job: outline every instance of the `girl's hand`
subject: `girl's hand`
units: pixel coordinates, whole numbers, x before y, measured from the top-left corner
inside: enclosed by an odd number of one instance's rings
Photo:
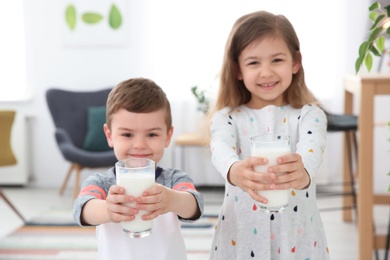
[[[142,218],[144,220],[151,220],[161,215],[171,211],[171,203],[175,203],[172,198],[173,194],[172,195],[172,190],[162,185],[156,183],[150,188],[143,193],[143,196],[135,198],[137,203],[136,207],[138,210],[142,210],[149,211],[149,214],[143,215]]]
[[[135,215],[140,211],[136,208],[132,207],[124,204],[131,203],[135,203],[135,197],[125,195],[125,188],[115,185],[110,187],[106,201],[106,210],[108,217],[111,222],[118,223],[124,221],[131,221],[135,219]]]
[[[268,159],[257,157],[250,157],[240,161],[235,162],[231,167],[228,174],[228,179],[230,183],[239,187],[246,191],[253,199],[259,202],[266,204],[269,201],[264,197],[258,195],[257,190],[271,190],[276,188],[274,182],[276,178],[276,173],[263,173],[254,171],[254,166],[261,165],[265,165],[268,163]]]
[[[267,168],[269,173],[276,173],[277,178],[273,181],[276,190],[289,189],[291,188],[299,190],[303,189],[308,187],[310,183],[310,177],[303,165],[302,158],[298,153],[293,153],[288,155],[280,157],[277,161],[278,165]],[[278,173],[288,173],[279,175]]]

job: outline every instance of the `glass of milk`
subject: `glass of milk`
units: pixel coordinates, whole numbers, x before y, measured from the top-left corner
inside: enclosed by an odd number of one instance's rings
[[[268,166],[272,166],[277,165],[276,159],[282,156],[291,153],[291,149],[290,138],[288,135],[278,134],[266,134],[255,136],[250,138],[251,148],[251,156],[267,158],[268,160],[268,164],[255,166],[254,169],[257,172],[267,173]],[[268,203],[266,204],[260,203],[260,209],[267,212],[280,212],[286,209],[288,205],[289,199],[290,189],[286,190],[267,190],[257,191],[259,195],[260,195],[268,199]],[[285,173],[277,173],[278,176]]]
[[[116,170],[116,183],[125,189],[126,195],[137,197],[141,196],[143,192],[152,186],[155,182],[155,161],[145,158],[128,158],[130,159],[120,160],[115,164]],[[148,214],[148,212],[144,210],[140,210],[133,221],[121,222],[123,231],[128,234],[132,238],[141,238],[149,236],[151,234],[152,226],[152,220],[145,221],[141,219],[142,215]],[[132,207],[135,207],[135,203],[129,203],[125,205]]]

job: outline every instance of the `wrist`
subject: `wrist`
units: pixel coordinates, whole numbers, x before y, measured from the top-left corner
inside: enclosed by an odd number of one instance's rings
[[[229,170],[227,174],[227,180],[229,183],[230,184],[233,186],[237,186],[233,183],[232,178],[233,177],[232,174],[233,176],[232,172],[234,170],[232,170],[234,166],[236,163],[237,162],[233,163],[229,169]]]
[[[308,189],[310,187],[311,183],[311,177],[309,173],[308,173],[306,169],[305,168],[306,175],[307,173],[308,181],[308,182],[306,186],[301,189]]]

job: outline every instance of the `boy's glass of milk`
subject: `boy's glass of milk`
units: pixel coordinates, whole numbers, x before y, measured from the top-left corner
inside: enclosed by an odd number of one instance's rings
[[[120,160],[115,164],[116,170],[116,183],[125,189],[126,195],[137,197],[141,196],[143,192],[152,186],[155,182],[155,161],[145,158],[128,158],[130,159]],[[123,231],[128,234],[132,238],[141,238],[149,236],[151,234],[152,220],[145,221],[140,218],[149,212],[144,210],[140,210],[133,221],[121,222]],[[135,207],[135,203],[129,203],[125,205],[132,207]]]
[[[251,156],[267,158],[268,160],[268,164],[255,166],[254,169],[257,172],[267,173],[267,167],[277,165],[276,159],[282,156],[291,153],[291,149],[290,138],[288,135],[276,134],[266,134],[264,135],[255,136],[250,138],[251,148]],[[288,205],[289,199],[289,189],[287,190],[267,190],[257,191],[259,195],[260,195],[268,199],[268,203],[266,204],[260,203],[260,209],[267,212],[280,212],[286,209]],[[277,173],[278,176],[284,173]]]

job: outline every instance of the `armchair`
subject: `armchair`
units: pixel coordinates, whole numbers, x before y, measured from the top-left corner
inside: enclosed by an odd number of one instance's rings
[[[117,160],[112,149],[108,147],[103,131],[103,124],[105,121],[105,108],[107,97],[112,88],[110,88],[94,91],[72,91],[55,88],[47,89],[46,96],[47,103],[55,126],[55,138],[59,149],[65,160],[71,164],[60,189],[60,194],[62,195],[67,185],[69,179],[73,171],[75,172],[75,180],[73,190],[73,197],[76,198],[79,191],[81,170],[85,168],[97,168],[113,166]],[[89,144],[85,143],[88,139]]]

